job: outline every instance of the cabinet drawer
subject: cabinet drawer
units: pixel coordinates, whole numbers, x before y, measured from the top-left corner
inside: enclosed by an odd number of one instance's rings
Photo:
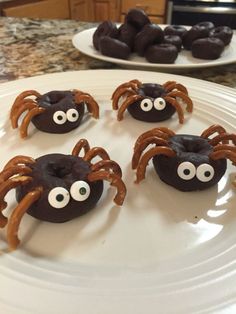
[[[121,6],[122,13],[127,13],[130,8],[138,8],[142,9],[149,15],[162,15],[162,17],[165,13],[166,0],[138,0],[140,1],[134,0],[123,0],[122,3],[122,8]]]
[[[68,0],[47,0],[45,1],[40,1],[32,3],[25,4],[17,6],[5,8],[2,11],[4,16],[21,17],[42,18],[68,18],[70,17]]]

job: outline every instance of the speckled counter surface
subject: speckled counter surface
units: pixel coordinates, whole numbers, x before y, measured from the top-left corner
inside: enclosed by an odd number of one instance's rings
[[[101,68],[119,68],[117,65],[93,59],[81,54],[78,50],[73,47],[71,40],[73,35],[81,31],[96,26],[92,23],[80,22],[72,20],[44,20],[24,18],[24,19],[0,17],[0,82],[6,82],[12,80],[49,73],[74,70],[79,70]],[[228,65],[212,68],[196,70],[184,73],[184,75],[207,80],[231,87],[236,88],[236,63]]]

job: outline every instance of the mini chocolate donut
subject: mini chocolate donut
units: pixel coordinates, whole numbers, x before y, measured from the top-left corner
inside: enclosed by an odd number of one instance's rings
[[[130,9],[125,17],[125,23],[129,23],[132,25],[139,31],[143,28],[144,25],[151,23],[147,15],[143,10],[135,8],[131,9]]]
[[[214,29],[215,26],[212,22],[208,21],[202,21],[204,22],[200,22],[194,25],[195,26],[202,27],[208,30],[209,33],[212,29]]]
[[[182,40],[179,36],[175,35],[165,35],[164,38],[164,43],[171,44],[177,47],[178,51],[180,51],[182,46]]]
[[[176,35],[182,38],[185,33],[187,33],[187,29],[183,26],[179,25],[170,25],[166,27],[165,26],[164,33],[166,35]]]
[[[51,91],[44,94],[35,99],[40,107],[47,109],[46,114],[37,115],[32,118],[32,122],[35,126],[35,127],[41,131],[49,133],[55,133],[59,134],[66,133],[79,126],[80,123],[84,115],[85,108],[83,103],[80,106],[76,105],[72,91]],[[68,119],[70,111],[71,113],[71,118]]]
[[[165,63],[169,64],[170,63],[174,63],[178,55],[178,51],[175,45],[169,44],[164,43],[162,44],[149,46],[145,52],[145,57],[149,62],[154,63]]]
[[[124,43],[128,45],[132,52],[132,49],[133,51],[135,37],[137,33],[137,29],[132,25],[128,23],[125,23],[121,25],[118,30],[119,32],[118,38],[117,39]]]
[[[228,45],[231,41],[233,35],[233,31],[230,27],[226,26],[220,26],[210,31],[209,36],[210,37],[214,38],[218,38],[223,41],[225,45]]]
[[[103,190],[103,181],[88,182],[87,177],[91,171],[90,167],[91,167],[90,163],[77,156],[58,154],[49,154],[37,158],[35,163],[26,165],[32,169],[31,175],[34,179],[27,184],[18,187],[16,191],[16,196],[18,203],[30,191],[39,186],[43,186],[43,192],[40,199],[29,208],[28,213],[32,216],[38,219],[55,223],[62,223],[73,219],[86,213],[92,209],[101,197]],[[72,187],[75,182],[77,182],[77,191],[72,192]],[[79,192],[80,187],[83,191],[81,189],[81,196]],[[73,196],[76,192],[76,197]]]
[[[103,36],[109,36],[113,38],[116,38],[118,35],[118,30],[116,24],[108,20],[103,22],[98,26],[93,35],[93,45],[97,51],[98,49],[99,51],[99,45],[100,37]]]
[[[129,55],[130,55],[131,51],[129,47],[126,43],[122,42],[121,41],[107,36],[104,36],[100,38],[100,50],[102,54],[110,57],[122,59],[128,59]]]
[[[192,53],[193,57],[203,59],[207,59],[212,60],[216,59],[220,57],[224,49],[224,45],[223,41],[217,38],[209,37],[205,38],[203,38],[195,40],[192,45]]]
[[[193,41],[197,40],[196,39],[208,37],[209,33],[209,30],[204,26],[199,25],[195,25],[189,30],[187,32],[182,38],[183,46],[186,50],[191,50],[191,48]]]
[[[158,44],[162,42],[164,38],[164,33],[162,29],[157,25],[153,24],[146,24],[138,34],[136,35],[134,45],[134,51],[137,52],[138,55],[143,56],[145,51],[147,47],[155,43],[156,44]]]
[[[178,134],[169,139],[169,145],[176,153],[176,157],[170,157],[163,155],[157,155],[153,157],[153,162],[155,169],[161,180],[181,191],[187,191],[202,190],[215,185],[219,181],[226,171],[227,163],[226,159],[213,160],[208,157],[213,150],[213,146],[209,144],[209,141],[199,136]]]

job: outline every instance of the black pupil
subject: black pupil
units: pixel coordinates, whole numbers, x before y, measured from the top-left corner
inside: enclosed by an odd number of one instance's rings
[[[62,202],[64,200],[64,196],[62,194],[58,194],[56,197],[56,199],[58,202]]]
[[[58,118],[58,120],[62,120],[63,119],[62,115],[59,115]]]
[[[148,107],[148,103],[144,103],[144,106],[147,107]]]
[[[85,195],[86,193],[86,188],[83,187],[79,189],[79,193],[82,195]]]
[[[189,175],[190,174],[190,170],[188,169],[184,169],[184,171],[183,171],[185,175]]]
[[[211,174],[210,171],[207,171],[204,173],[205,177],[210,177]]]
[[[72,116],[73,117],[75,118],[76,117],[76,113],[73,113]]]

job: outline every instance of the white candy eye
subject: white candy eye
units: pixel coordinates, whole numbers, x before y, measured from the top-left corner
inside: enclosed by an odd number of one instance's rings
[[[56,187],[51,190],[48,195],[48,201],[50,205],[54,208],[59,208],[57,209],[63,208],[69,203],[70,199],[70,195],[68,191],[65,188],[61,187]]]
[[[203,164],[199,166],[198,166],[196,175],[198,179],[202,182],[207,182],[211,180],[214,176],[214,169],[211,165],[207,164]]]
[[[77,201],[84,201],[89,197],[90,193],[90,186],[84,181],[77,181],[73,183],[70,189],[70,193],[73,199]]]
[[[140,106],[142,110],[147,112],[151,110],[153,107],[153,103],[151,99],[147,98],[145,100],[144,98],[141,102]]]
[[[76,122],[78,120],[79,116],[79,114],[77,110],[75,109],[69,109],[66,113],[66,114],[68,121],[72,122]]]
[[[61,125],[65,123],[67,121],[67,117],[65,112],[61,111],[56,111],[53,115],[53,121],[57,124]]]
[[[166,102],[163,98],[159,97],[154,100],[154,105],[155,109],[159,111],[163,110],[166,106]]]
[[[177,171],[178,174],[181,179],[186,180],[190,180],[194,177],[196,173],[196,169],[194,165],[190,162],[186,162],[188,161],[184,162],[183,162],[178,166]]]

